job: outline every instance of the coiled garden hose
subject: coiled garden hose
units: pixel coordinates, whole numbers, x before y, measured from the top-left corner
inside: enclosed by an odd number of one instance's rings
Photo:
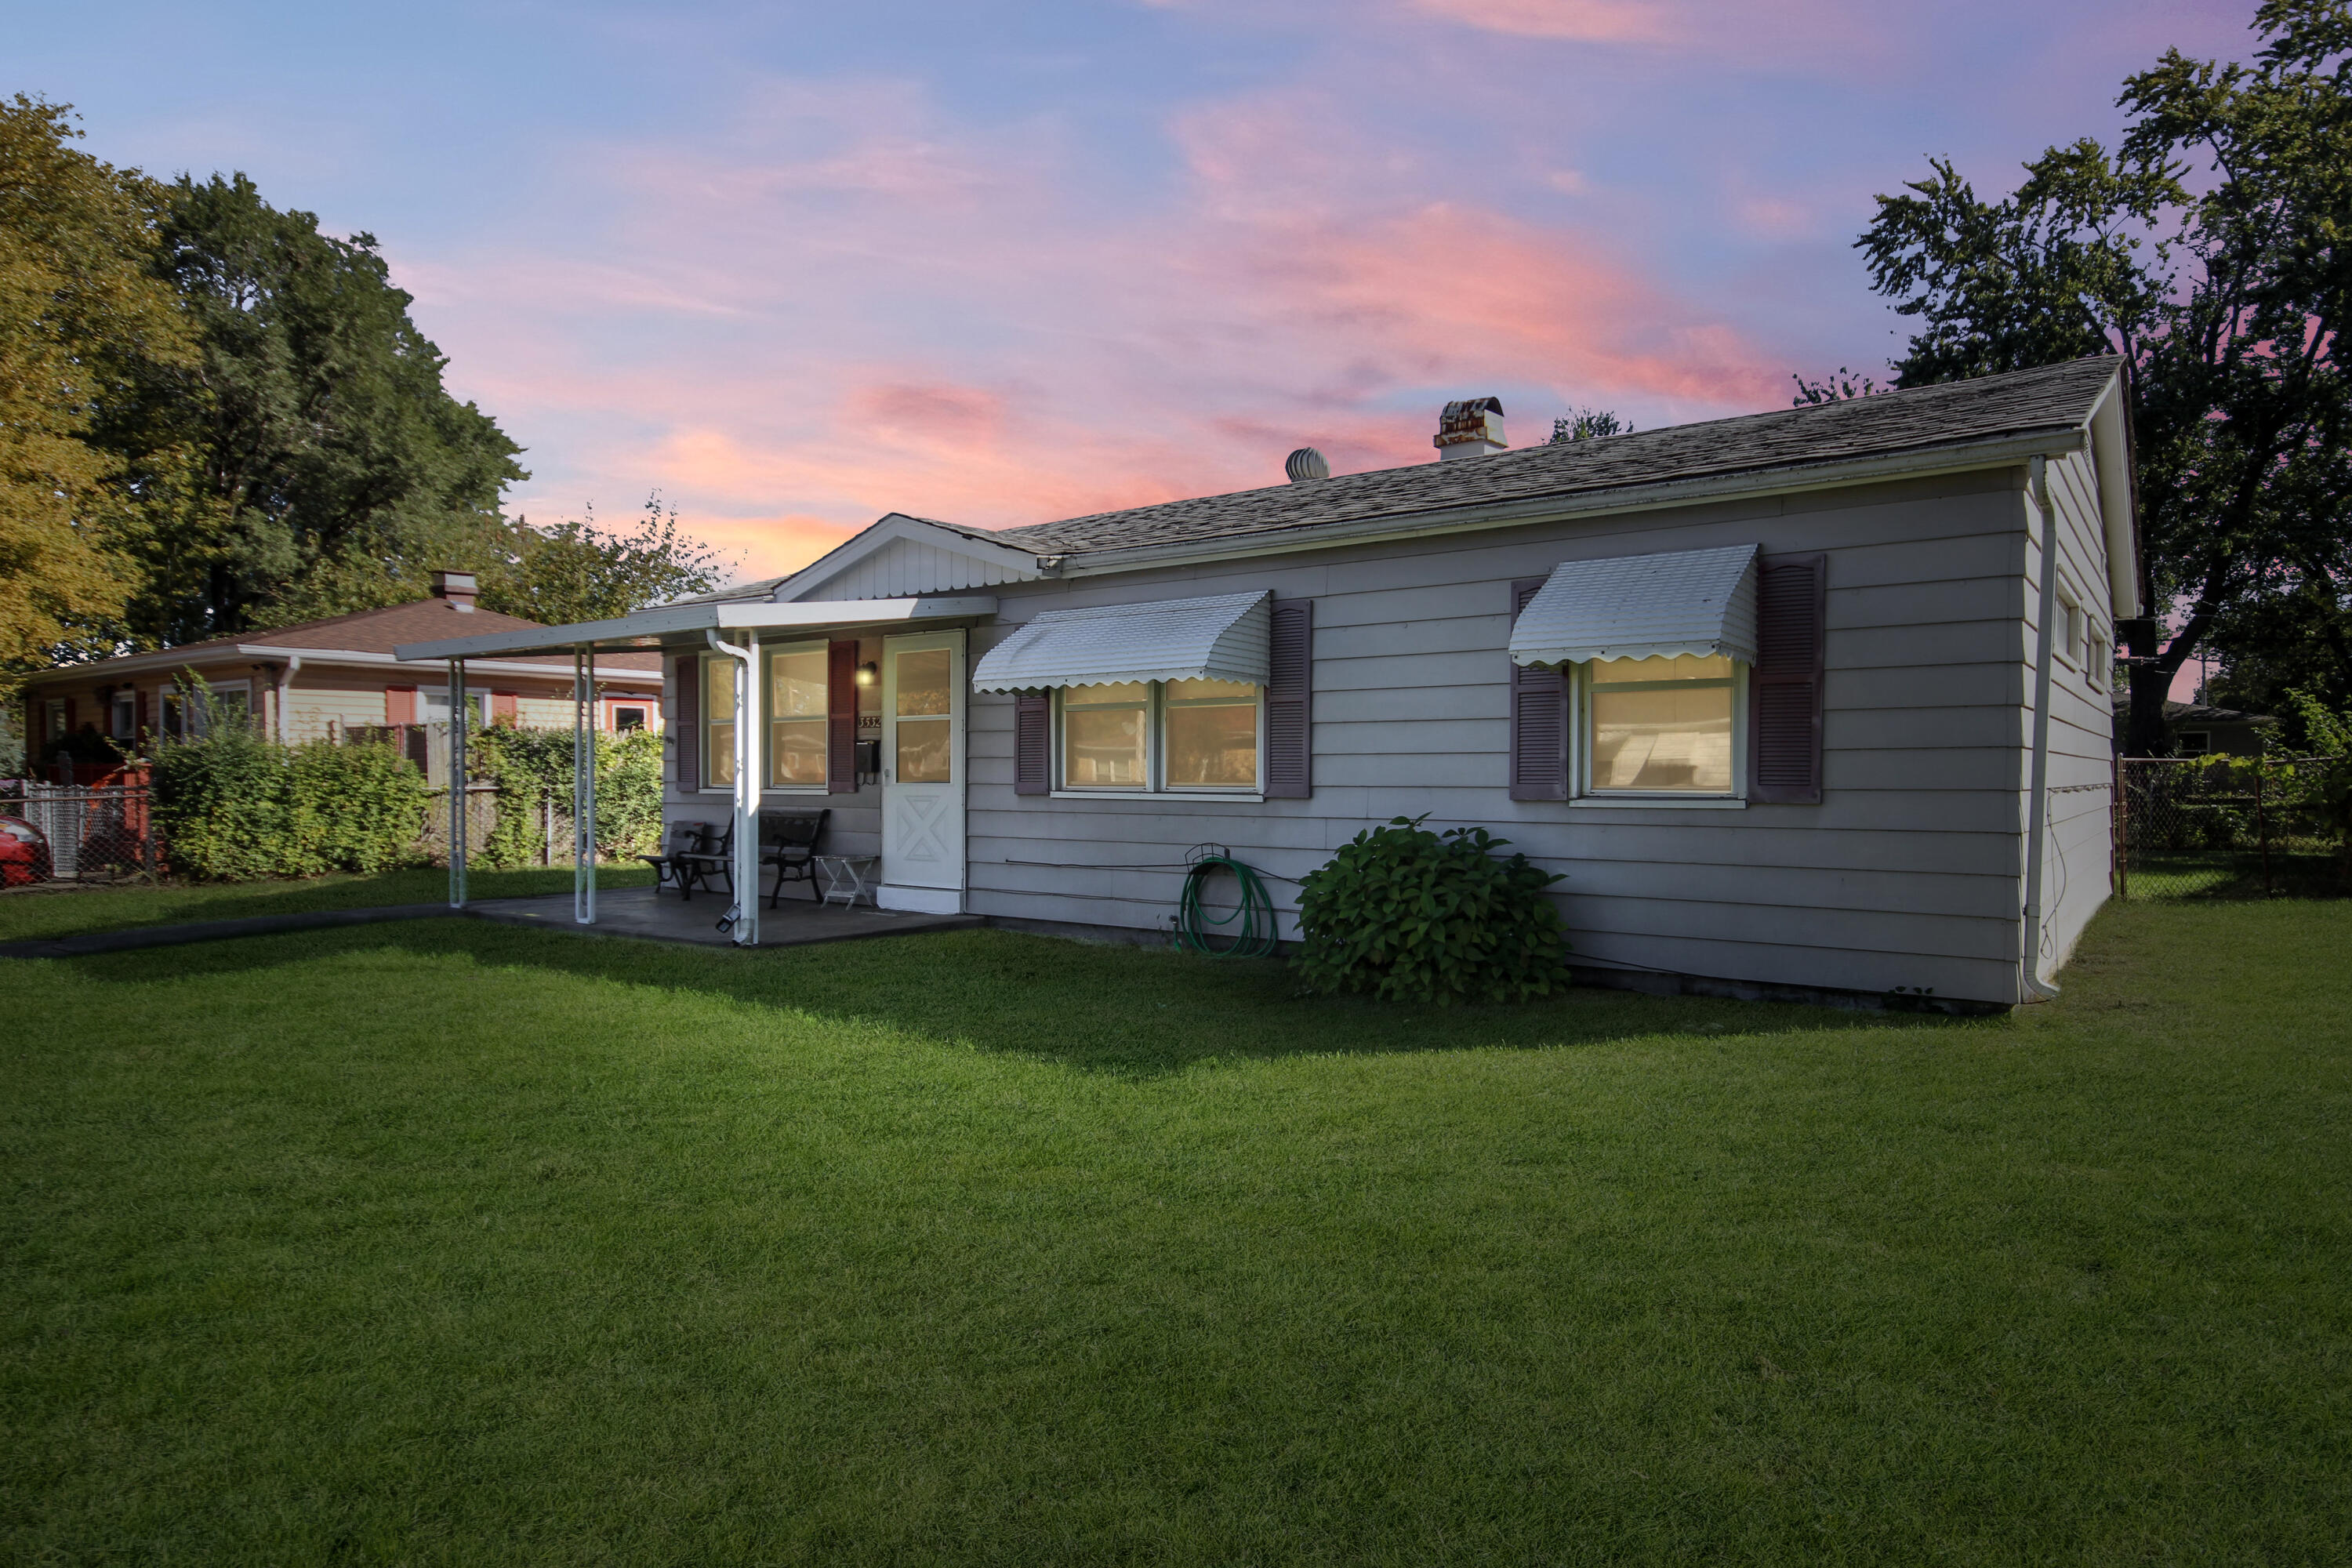
[[[1250,867],[1222,853],[1194,856],[1182,886],[1175,930],[1178,947],[1211,957],[1263,957],[1274,952],[1276,943],[1276,920],[1272,901],[1258,874]],[[1202,889],[1221,870],[1234,874],[1241,895],[1235,907],[1223,915],[1210,915],[1202,905]],[[1213,945],[1213,939],[1225,941],[1226,946]]]

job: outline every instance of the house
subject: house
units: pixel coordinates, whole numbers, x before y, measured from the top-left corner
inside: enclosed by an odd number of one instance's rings
[[[34,760],[71,736],[135,744],[142,735],[192,733],[208,721],[205,708],[190,700],[193,676],[210,689],[212,713],[240,712],[257,721],[265,733],[285,742],[338,738],[354,728],[446,724],[449,712],[446,667],[402,661],[397,646],[474,629],[511,634],[534,630],[534,623],[478,607],[472,574],[435,573],[431,596],[412,603],[154,651],[62,667],[31,679],[26,688],[26,733]],[[573,724],[573,668],[567,658],[486,661],[474,667],[472,700],[482,721],[569,728]],[[594,670],[596,723],[606,730],[659,729],[661,668],[656,654],[618,652],[598,655]]]
[[[2168,700],[2162,711],[2171,755],[2185,757],[2208,755],[2260,756],[2265,749],[2267,736],[2280,722],[2275,717],[2204,704]],[[2129,691],[2120,689],[2116,695],[2114,736],[2120,752],[2129,720]]]
[[[1509,449],[1496,399],[1449,405],[1429,464],[1336,477],[1302,451],[1283,485],[989,532],[894,513],[792,576],[604,623],[404,646],[408,659],[531,658],[566,647],[659,650],[667,665],[669,816],[709,820],[806,801],[832,807],[834,850],[879,855],[885,907],[974,912],[1014,928],[1130,937],[1168,931],[1190,847],[1214,842],[1275,878],[1285,937],[1296,935],[1296,881],[1360,830],[1401,816],[1487,826],[1552,870],[1580,973],[1614,984],[1787,996],[1836,994],[1998,1006],[2041,997],[2109,888],[2109,673],[2114,622],[2142,611],[2126,369],[2105,358],[1861,399],[1564,444]]]

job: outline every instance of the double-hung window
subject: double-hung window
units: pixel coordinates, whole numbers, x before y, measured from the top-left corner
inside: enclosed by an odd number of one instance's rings
[[[828,648],[824,642],[761,647],[761,665],[766,683],[765,728],[758,767],[763,790],[823,792],[828,785]],[[741,662],[726,655],[703,655],[700,706],[703,788],[711,791],[732,791],[736,775],[736,687]]]
[[[1259,683],[1210,679],[1134,681],[1066,688],[1060,692],[1060,788],[1072,791],[1255,793],[1262,778],[1264,689]]]

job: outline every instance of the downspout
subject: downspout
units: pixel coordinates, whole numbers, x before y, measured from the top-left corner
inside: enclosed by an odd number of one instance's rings
[[[758,840],[759,781],[755,775],[758,685],[752,631],[744,633],[750,646],[740,647],[721,640],[716,628],[705,630],[709,647],[740,662],[734,705],[735,742],[734,819],[731,880],[734,900],[724,923],[735,945],[750,947],[758,945],[760,853]]]
[[[289,655],[277,684],[277,739],[281,745],[290,744],[290,721],[289,711],[293,678],[301,667],[301,655],[297,653]]]
[[[2054,601],[2058,551],[2049,492],[2046,457],[2037,455],[2029,459],[2030,490],[2041,524],[2041,562],[2026,856],[2026,888],[2020,966],[2022,1002],[2055,999],[2060,988],[2041,979],[2040,969],[2044,918],[2042,904],[2047,828],[2050,709],[2055,631],[2051,607]]]

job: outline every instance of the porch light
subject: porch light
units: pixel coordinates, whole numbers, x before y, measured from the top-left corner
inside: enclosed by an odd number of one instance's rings
[[[856,676],[856,683],[862,687],[872,687],[878,683],[878,662],[869,661],[857,666]]]

